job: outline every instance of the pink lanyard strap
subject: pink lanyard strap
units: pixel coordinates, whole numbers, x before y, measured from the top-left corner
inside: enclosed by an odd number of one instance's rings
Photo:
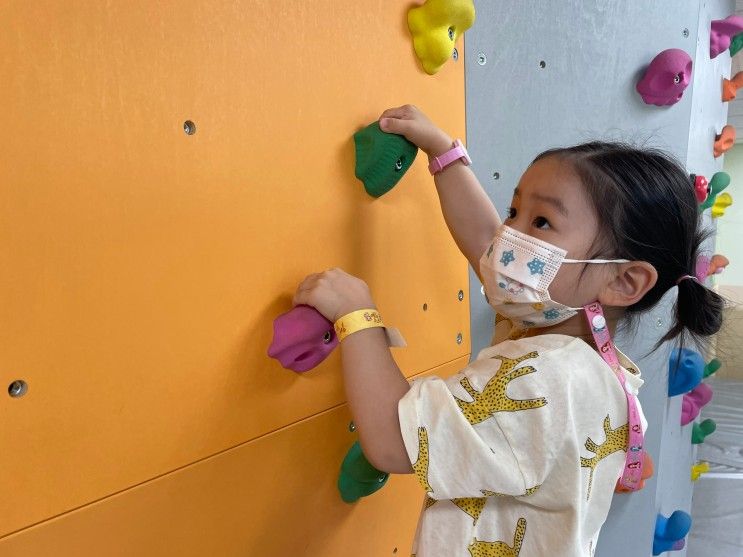
[[[620,367],[620,363],[611,338],[601,306],[597,301],[583,307],[596,345],[602,358],[614,371],[621,384],[627,398],[628,410],[629,434],[627,455],[623,474],[620,480],[621,485],[632,491],[639,489],[642,474],[643,458],[643,445],[644,439],[636,397],[629,392],[624,374]]]

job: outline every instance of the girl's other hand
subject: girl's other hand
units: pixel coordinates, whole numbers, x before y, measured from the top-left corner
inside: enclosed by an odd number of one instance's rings
[[[313,307],[322,314],[325,318],[334,323],[342,316],[359,309],[376,309],[368,285],[362,280],[345,272],[337,267],[324,272],[308,275],[299,286],[293,300],[294,305],[305,304]]]
[[[392,108],[384,111],[380,117],[380,127],[384,132],[402,135],[430,156],[437,156],[447,151],[452,147],[453,141],[447,134],[430,121],[426,115],[413,105],[405,105],[400,107]]]

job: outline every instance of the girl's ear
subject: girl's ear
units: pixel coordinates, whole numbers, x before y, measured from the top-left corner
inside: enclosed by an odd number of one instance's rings
[[[656,269],[650,263],[643,261],[631,261],[633,262],[619,264],[617,273],[603,288],[599,293],[598,300],[602,305],[620,307],[628,307],[638,302],[656,283],[658,276]]]

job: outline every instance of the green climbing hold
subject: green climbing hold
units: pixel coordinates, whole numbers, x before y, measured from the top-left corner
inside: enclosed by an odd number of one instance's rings
[[[731,42],[729,49],[731,57],[738,53],[743,47],[743,33],[734,36]]]
[[[337,484],[342,500],[347,503],[356,502],[359,498],[370,495],[383,487],[388,479],[389,474],[378,470],[369,463],[363,453],[358,440],[349,450],[342,463]]]
[[[368,194],[376,198],[386,193],[394,187],[412,164],[417,154],[418,148],[401,135],[386,133],[380,129],[378,121],[376,121],[354,134],[355,151],[356,159],[355,174],[363,183]]]
[[[715,358],[707,363],[704,369],[704,373],[703,377],[706,378],[712,375],[716,372],[721,368],[722,364],[719,359]]]
[[[692,444],[700,444],[704,442],[705,438],[716,430],[716,424],[714,420],[710,419],[706,419],[700,423],[694,423],[692,430]]]
[[[716,196],[720,193],[730,184],[731,178],[726,172],[716,172],[713,176],[708,185],[709,189],[709,194],[706,200],[699,206],[699,210],[703,211],[713,206]]]

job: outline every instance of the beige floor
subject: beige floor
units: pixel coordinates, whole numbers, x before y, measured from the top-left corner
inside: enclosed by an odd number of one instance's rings
[[[718,290],[722,295],[732,302],[731,307],[727,308],[723,326],[717,336],[714,352],[715,357],[719,358],[724,365],[716,374],[722,378],[738,379],[743,380],[743,287],[735,286],[721,286]]]

